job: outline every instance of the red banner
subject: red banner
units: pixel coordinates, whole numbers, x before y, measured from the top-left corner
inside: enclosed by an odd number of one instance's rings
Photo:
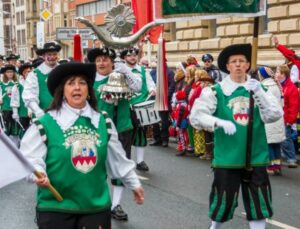
[[[152,21],[153,21],[153,5],[152,0],[142,0],[144,1],[138,0],[132,0],[132,7],[134,14],[136,18],[136,23],[134,27],[133,28],[133,32],[135,33],[145,25]],[[161,31],[161,26],[156,26],[158,27],[153,28],[147,32],[147,36],[149,41],[156,44],[158,43],[158,39],[160,35]]]

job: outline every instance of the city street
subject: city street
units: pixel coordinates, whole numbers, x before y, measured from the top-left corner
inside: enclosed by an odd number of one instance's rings
[[[172,142],[168,148],[158,147],[147,147],[145,159],[151,170],[147,173],[137,173],[139,174],[145,189],[145,203],[141,206],[136,205],[133,201],[133,197],[131,192],[127,190],[123,199],[122,206],[129,216],[129,222],[118,222],[113,219],[113,229],[184,229],[208,229],[210,221],[207,215],[208,209],[208,198],[212,177],[211,169],[208,162],[192,157],[175,157],[175,144]],[[300,169],[290,169],[283,167],[283,177],[271,177],[273,197],[273,202],[275,214],[272,220],[268,222],[267,229],[276,229],[280,228],[291,229],[300,228],[299,208],[300,186]],[[32,229],[37,228],[34,222],[34,211],[35,205],[34,200],[35,186],[24,181],[21,181],[4,188],[0,190],[0,229],[4,229],[8,228],[15,229]],[[225,224],[222,228],[229,229],[244,229],[248,228],[242,202],[240,197],[239,206],[235,211],[234,220]]]

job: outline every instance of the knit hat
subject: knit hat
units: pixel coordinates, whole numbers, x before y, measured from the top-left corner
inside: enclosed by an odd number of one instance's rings
[[[178,91],[176,94],[176,99],[178,100],[182,100],[186,99],[186,95],[185,91]]]
[[[271,68],[267,67],[260,67],[258,70],[260,74],[264,79],[269,78],[274,76],[274,73]]]

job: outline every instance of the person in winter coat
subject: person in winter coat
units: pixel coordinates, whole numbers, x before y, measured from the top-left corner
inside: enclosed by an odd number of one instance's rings
[[[275,75],[275,79],[280,82],[282,88],[284,100],[284,108],[283,106],[284,114],[284,121],[285,125],[286,137],[285,141],[281,145],[282,151],[287,158],[288,166],[290,168],[297,168],[297,162],[295,149],[292,138],[292,134],[293,130],[292,127],[297,121],[297,116],[299,108],[299,98],[297,88],[292,82],[289,76],[290,71],[287,65],[281,65],[277,67]]]
[[[189,112],[188,109],[188,105],[186,101],[186,93],[183,91],[178,91],[176,94],[176,106],[174,110],[174,118],[176,122],[176,130],[178,133],[178,145],[177,150],[180,152],[175,155],[178,156],[184,156],[189,145],[189,140],[187,128],[188,128],[188,116]]]
[[[281,150],[280,145],[285,139],[285,129],[283,117],[277,121],[272,123],[266,123],[265,126],[268,146],[270,158],[270,164],[267,168],[267,172],[271,175],[281,175]],[[258,73],[259,71],[259,77],[263,86],[275,96],[282,107],[283,105],[283,100],[282,89],[280,84],[274,80],[274,72],[270,68],[266,67],[260,67]]]
[[[210,54],[205,54],[202,56],[202,60],[204,64],[204,65],[203,69],[207,72],[214,82],[215,83],[221,82],[223,78],[222,74],[219,68],[213,64],[213,62],[214,60],[212,55]]]

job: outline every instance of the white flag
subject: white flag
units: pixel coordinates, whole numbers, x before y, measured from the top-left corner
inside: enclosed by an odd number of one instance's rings
[[[28,166],[28,162],[10,139],[6,136],[4,132],[0,128],[0,188],[1,188],[9,184],[17,181],[23,178],[32,173],[32,168],[34,167]]]

